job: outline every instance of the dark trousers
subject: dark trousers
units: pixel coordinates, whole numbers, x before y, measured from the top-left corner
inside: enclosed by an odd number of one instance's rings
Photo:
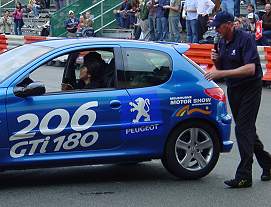
[[[200,40],[204,39],[203,38],[204,33],[208,30],[208,25],[207,27],[208,21],[208,15],[202,16],[203,15],[199,15],[198,18],[198,35],[199,35],[198,39]]]
[[[239,150],[241,160],[237,169],[235,178],[239,178],[252,179],[252,173],[253,153],[254,153],[260,166],[264,169],[269,169],[271,166],[271,157],[268,152],[264,151],[264,147],[258,136],[256,132],[256,122],[258,111],[260,106],[262,90],[262,85],[261,80],[258,80],[253,83],[248,83],[235,87],[228,87],[227,91],[228,95],[229,102],[235,123],[235,132]]]

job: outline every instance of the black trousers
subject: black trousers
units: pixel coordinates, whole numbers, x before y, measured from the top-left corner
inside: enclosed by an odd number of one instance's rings
[[[208,30],[208,26],[207,26],[209,18],[208,15],[202,16],[203,15],[199,15],[198,18],[198,22],[199,22],[198,26],[198,30],[199,40],[202,40],[203,38],[204,33]]]
[[[262,88],[262,84],[261,80],[256,80],[255,82],[251,83],[242,84],[236,87],[228,87],[227,91],[228,95],[229,102],[235,123],[235,132],[239,150],[241,160],[237,169],[236,173],[235,178],[239,178],[252,179],[252,173],[253,153],[254,153],[259,164],[263,169],[269,169],[271,166],[271,156],[268,152],[264,151],[264,147],[258,136],[256,132],[256,122],[257,116],[259,109],[261,100]]]

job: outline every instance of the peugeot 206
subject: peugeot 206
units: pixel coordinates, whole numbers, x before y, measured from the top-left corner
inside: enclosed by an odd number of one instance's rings
[[[45,41],[24,45],[8,51],[0,55],[0,128],[1,132],[0,149],[0,169],[5,170],[50,167],[77,165],[84,165],[150,161],[154,159],[160,159],[167,170],[175,176],[187,179],[196,179],[207,175],[215,166],[221,153],[230,151],[233,144],[230,138],[231,116],[227,113],[226,98],[223,91],[216,83],[205,80],[203,75],[204,71],[184,54],[189,48],[187,44],[156,43],[139,41],[93,38],[91,39],[66,39]]]

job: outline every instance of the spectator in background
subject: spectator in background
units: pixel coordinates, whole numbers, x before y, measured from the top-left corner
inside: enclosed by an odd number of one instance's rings
[[[156,11],[158,4],[158,0],[150,0],[149,2],[148,0],[147,6],[149,11],[148,18],[148,24],[150,36],[149,40],[152,41],[156,40]]]
[[[86,23],[85,21],[86,27],[93,27],[93,20],[90,12],[86,12],[85,15],[85,19]]]
[[[128,21],[130,21],[129,24],[130,28],[134,28],[134,26],[137,22],[137,19],[136,14],[139,10],[140,4],[139,0],[133,0],[131,6],[132,4],[132,9],[129,15],[130,20]]]
[[[80,22],[78,26],[77,35],[77,36],[82,37],[90,37],[94,36],[94,30],[92,26],[93,22],[92,19],[91,14],[90,12],[86,12],[85,15],[81,15],[79,20]]]
[[[120,7],[119,10],[116,11],[116,19],[119,27],[124,28],[129,28],[130,26],[130,21],[129,12],[133,11],[132,10],[132,7],[131,2],[130,4],[128,0],[123,0],[123,2]]]
[[[254,13],[250,13],[247,15],[246,22],[247,20],[246,25],[247,23],[246,31],[247,31],[253,35],[255,36],[256,26],[256,21],[257,21]]]
[[[58,10],[64,7],[64,0],[55,0],[56,9]]]
[[[185,1],[184,8],[184,9],[186,13],[186,22],[187,38],[187,42],[190,43],[198,43],[198,22],[197,5],[197,0],[188,0],[190,1]]]
[[[234,17],[234,0],[221,0],[221,5],[222,11],[225,11],[233,15]]]
[[[39,18],[40,14],[39,15],[41,7],[40,4],[40,2],[36,0],[30,0],[28,5],[27,8],[31,11],[33,12],[35,18]]]
[[[198,0],[198,4],[197,9],[198,18],[199,28],[198,27],[199,35],[199,41],[203,39],[203,34],[208,30],[208,26],[207,26],[209,18],[209,16],[212,12],[213,9],[215,5],[211,0]]]
[[[14,31],[15,35],[22,35],[22,31],[21,28],[22,28],[24,24],[23,17],[23,11],[22,6],[20,2],[17,2],[16,7],[13,13],[14,23]]]
[[[180,20],[181,2],[181,0],[171,0],[169,5],[164,6],[163,8],[168,9],[169,9],[168,24],[169,22],[169,40],[173,42],[179,42],[180,40],[180,31],[179,26]]]
[[[163,41],[167,39],[168,31],[168,10],[163,8],[164,6],[169,5],[169,0],[158,0],[158,3],[156,17],[157,35],[157,40],[159,41]]]
[[[237,29],[242,30],[243,29],[242,26],[243,28],[242,22],[240,18],[236,17],[234,20],[234,28]]]
[[[234,16],[236,17],[240,17],[240,0],[234,0]]]
[[[64,25],[65,23],[65,27],[68,33],[68,35],[66,36],[71,37],[76,37],[76,34],[79,23],[79,19],[75,17],[74,13],[71,9],[68,14],[69,14],[69,19],[65,20]]]
[[[143,0],[140,5],[139,13],[139,17],[138,22],[140,26],[141,33],[139,39],[144,40],[149,40],[149,35],[148,37],[149,32],[148,23],[148,15],[149,11],[147,5],[148,0]]]
[[[50,0],[45,0],[45,7],[46,9],[50,9]]]
[[[7,10],[6,10],[3,16],[3,17],[0,18],[0,34],[4,34],[9,35],[11,34],[11,29],[12,19],[10,17],[10,12]]]
[[[265,41],[266,42],[271,39],[271,6],[270,4],[266,4],[265,7],[265,11],[267,12],[263,15],[262,19],[263,23],[262,21],[263,33],[263,37]]]
[[[257,22],[259,20],[259,16],[255,13],[255,10],[253,4],[248,3],[250,4],[247,5],[247,9],[248,15],[245,17],[248,18],[248,16],[251,12],[252,13],[254,14],[254,18],[256,19]]]

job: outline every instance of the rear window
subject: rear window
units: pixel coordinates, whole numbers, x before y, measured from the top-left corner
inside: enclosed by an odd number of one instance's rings
[[[190,63],[203,74],[205,74],[205,71],[197,64],[192,60],[185,55],[183,53],[182,55],[184,58],[185,59]]]

